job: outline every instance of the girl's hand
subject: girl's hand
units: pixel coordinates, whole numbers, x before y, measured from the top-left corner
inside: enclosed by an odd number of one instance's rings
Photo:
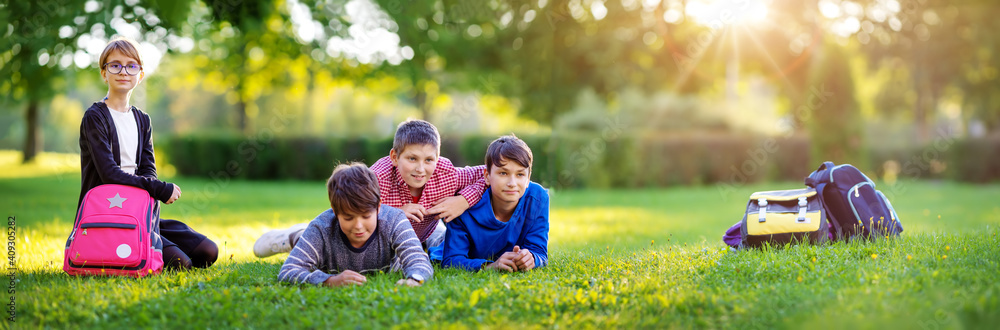
[[[323,285],[329,287],[334,287],[352,285],[361,285],[367,282],[366,277],[356,272],[350,270],[346,270],[339,274],[329,278],[323,282]]]
[[[169,204],[171,204],[181,197],[181,190],[177,184],[173,184],[174,188],[170,198],[164,203]]]

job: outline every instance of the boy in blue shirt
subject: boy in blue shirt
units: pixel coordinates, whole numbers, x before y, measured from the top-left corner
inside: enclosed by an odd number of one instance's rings
[[[482,269],[491,269],[510,272],[529,270],[547,265],[547,252],[549,204],[548,192],[540,185],[530,181],[532,154],[525,142],[511,135],[498,138],[489,145],[485,159],[485,176],[488,187],[480,201],[453,221],[447,224],[443,253],[443,267],[453,267],[474,271]]]

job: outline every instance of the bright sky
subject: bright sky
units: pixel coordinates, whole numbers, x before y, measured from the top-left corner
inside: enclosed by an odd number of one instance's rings
[[[156,71],[168,46],[184,52],[190,51],[194,46],[194,42],[191,38],[168,35],[166,29],[160,28],[142,33],[140,24],[134,21],[130,23],[122,18],[123,9],[119,6],[112,10],[114,18],[108,23],[116,32],[116,36],[106,36],[103,23],[98,23],[91,27],[91,30],[80,35],[75,44],[79,48],[74,54],[65,54],[58,58],[54,58],[47,52],[40,54],[38,60],[41,65],[45,65],[54,60],[63,68],[73,65],[81,69],[95,66],[102,51],[112,37],[121,36],[128,38],[138,43],[139,50],[143,57],[143,69],[148,74]],[[84,10],[89,13],[104,9],[99,1],[90,0],[84,3]],[[158,18],[153,14],[140,9],[136,11],[147,22],[157,22]],[[76,32],[72,26],[62,26],[59,31],[61,37],[69,38]]]
[[[400,47],[400,37],[394,32],[399,29],[395,22],[378,6],[370,0],[351,0],[344,6],[350,23],[347,37],[333,36],[328,38],[325,51],[329,55],[335,57],[344,57],[354,59],[363,64],[375,63],[384,60],[394,65],[401,63],[405,59],[411,59],[414,53],[410,47]],[[314,36],[323,37],[320,23],[316,22],[313,24],[305,23],[306,18],[311,21],[311,16],[293,14],[292,18],[293,24],[297,26],[299,37],[309,41],[306,37]],[[298,3],[294,0],[291,3]]]
[[[734,24],[748,24],[763,23],[767,18],[769,11],[768,7],[771,1],[767,0],[693,0],[688,2],[684,12],[697,23],[708,26],[718,26]]]
[[[370,0],[349,0],[344,8],[350,24],[346,36],[326,36],[323,27],[331,22],[321,22],[314,20],[308,6],[296,0],[289,0],[287,4],[296,37],[302,42],[324,41],[326,54],[330,56],[349,58],[365,64],[387,61],[394,65],[413,57],[413,49],[408,46],[401,47],[399,36],[395,33],[399,28],[382,9]],[[662,19],[669,23],[677,23],[686,16],[700,24],[714,28],[732,24],[759,24],[767,21],[772,0],[689,0],[684,8],[676,1],[644,0],[624,0],[627,6],[644,7],[663,6],[667,8]],[[831,21],[829,27],[830,31],[840,36],[846,37],[863,30],[869,21],[886,22],[893,30],[902,25],[896,16],[900,10],[899,0],[878,0],[867,9],[856,2],[841,0],[820,0],[817,5],[821,15]],[[121,6],[113,9],[114,19],[109,23],[118,35],[127,37],[138,42],[144,57],[144,69],[148,74],[155,71],[168,47],[184,52],[194,49],[194,42],[191,38],[169,35],[161,28],[143,33],[140,24],[134,21],[130,23],[123,19]],[[76,65],[79,69],[94,66],[109,38],[103,31],[103,24],[98,23],[88,32],[81,35],[77,41],[78,50],[73,54],[65,54],[57,59],[47,52],[39,55],[39,63],[43,65],[55,61],[62,67]],[[570,10],[575,18],[584,4],[588,5],[590,13],[598,21],[608,15],[604,0],[570,2]],[[101,2],[90,0],[83,5],[86,12],[103,10]],[[158,21],[154,14],[139,10],[139,15],[148,22]],[[60,29],[60,34],[69,37],[75,34],[74,27],[65,26]]]
[[[880,0],[872,3],[867,9],[857,2],[837,0],[820,0],[817,5],[822,16],[833,21],[829,27],[830,31],[839,36],[846,37],[863,30],[870,33],[871,29],[867,26],[873,24],[868,21],[880,22],[888,22],[889,27],[897,32],[901,29],[902,23],[897,16],[901,9],[899,0]]]
[[[308,7],[296,0],[291,0],[287,4],[296,36],[303,42],[312,42],[318,39],[326,39],[326,53],[331,56],[351,58],[365,64],[386,61],[394,65],[413,57],[413,49],[409,47],[401,47],[396,24],[372,0],[351,0],[344,7],[351,25],[346,37],[335,36],[329,37],[325,35],[323,27],[326,22],[319,22],[314,20]],[[56,59],[49,51],[39,54],[38,61],[42,66],[54,62],[64,68],[73,65],[81,69],[94,66],[99,60],[100,54],[111,37],[123,36],[137,42],[143,57],[144,71],[148,74],[155,72],[168,47],[184,53],[193,50],[195,43],[191,38],[168,34],[161,28],[143,33],[138,22],[128,22],[122,18],[122,7],[113,8],[114,18],[108,23],[117,34],[113,36],[106,35],[103,23],[98,23],[91,27],[91,31],[81,34],[75,42],[79,49],[74,54],[64,54]],[[84,10],[89,13],[104,9],[99,1],[90,0],[83,4]],[[72,37],[76,32],[72,26],[62,26],[59,31],[64,38]],[[154,14],[139,10],[140,15],[148,22],[158,21]]]

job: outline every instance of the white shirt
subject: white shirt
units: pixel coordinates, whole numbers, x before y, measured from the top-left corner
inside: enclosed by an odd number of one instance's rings
[[[109,109],[116,128],[120,150],[121,170],[130,174],[135,174],[137,167],[136,159],[139,141],[139,134],[137,124],[131,107],[124,113]]]

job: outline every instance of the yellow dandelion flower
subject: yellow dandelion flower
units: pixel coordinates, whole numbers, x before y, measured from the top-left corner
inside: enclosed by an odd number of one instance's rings
[[[947,255],[942,255],[941,259],[943,259],[941,260],[947,259]]]
[[[950,249],[950,246],[946,246],[945,249],[947,251],[951,250]]]
[[[939,219],[941,219],[941,215],[940,214],[936,217]]]
[[[908,259],[906,260],[911,260],[912,258],[912,256],[908,254],[906,258]]]
[[[810,260],[814,263],[815,263],[817,259],[814,257]]]
[[[871,257],[873,259],[877,259],[878,255],[876,254],[872,254]]]
[[[798,276],[797,278],[797,282],[800,282],[800,284],[803,280],[802,276]]]

